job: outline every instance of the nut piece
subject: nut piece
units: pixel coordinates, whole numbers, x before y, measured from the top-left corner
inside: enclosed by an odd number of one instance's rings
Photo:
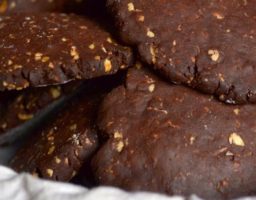
[[[150,38],[154,38],[155,37],[155,33],[153,32],[149,29],[147,29],[147,36]]]
[[[239,115],[240,111],[240,109],[235,109],[232,111],[236,114],[234,115]]]
[[[130,12],[135,10],[134,4],[130,2],[130,3],[127,4],[128,10]]]
[[[19,113],[18,116],[19,119],[25,121],[32,119],[34,117],[33,114],[27,114]]]
[[[51,88],[50,91],[53,98],[54,99],[56,99],[60,97],[61,93],[61,92],[59,87],[55,88]]]
[[[110,60],[109,59],[105,59],[104,63],[105,71],[106,72],[110,72],[112,68],[112,65]]]
[[[53,170],[51,169],[47,169],[46,171],[48,176],[51,177],[53,176]]]
[[[79,54],[76,47],[74,46],[72,46],[70,51],[70,55],[72,56],[74,60],[78,60],[80,58],[79,55]]]
[[[152,57],[152,63],[155,64],[156,62],[156,51],[153,46],[150,46],[150,53]]]
[[[116,145],[116,151],[120,153],[123,149],[124,147],[124,142],[123,141],[119,141]]]
[[[224,19],[224,17],[221,13],[215,12],[211,14],[213,15],[213,16],[220,20],[223,19]]]
[[[220,54],[218,50],[214,49],[210,49],[209,51],[208,49],[208,54],[211,58],[212,61],[217,62],[219,60],[220,56]]]
[[[239,135],[236,133],[231,133],[231,135],[229,137],[229,143],[232,144],[239,146],[245,146],[245,144],[243,140],[240,135]]]
[[[151,86],[150,84],[148,88],[149,92],[152,92],[150,93],[154,92],[155,88],[155,84],[151,84]]]

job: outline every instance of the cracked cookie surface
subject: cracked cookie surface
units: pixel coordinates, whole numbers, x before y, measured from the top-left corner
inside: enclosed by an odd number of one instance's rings
[[[88,79],[100,76],[114,74],[120,69],[128,67],[132,61],[132,53],[130,48],[119,45],[112,39],[110,34],[88,18],[72,15],[48,13],[30,14],[20,13],[12,15],[0,17],[0,52],[1,56],[0,61],[0,90],[20,90],[29,86],[38,86],[56,84],[61,84],[76,79]]]
[[[98,123],[99,129],[106,141],[94,157],[92,164],[96,180],[101,184],[115,186],[134,191],[149,191],[165,193],[172,195],[187,195],[196,194],[205,199],[228,199],[255,194],[256,174],[252,166],[256,165],[255,155],[256,151],[255,127],[256,107],[252,105],[227,105],[218,101],[213,96],[201,94],[188,88],[169,84],[163,81],[145,69],[131,69],[128,73],[126,86],[119,87],[106,96],[100,108]]]
[[[222,101],[233,104],[250,103],[256,103],[256,58],[256,31],[256,14],[255,0],[232,0],[228,1],[216,0],[205,1],[203,0],[146,0],[108,0],[108,8],[115,18],[122,39],[127,43],[137,46],[142,60],[151,65],[163,74],[170,80],[175,83],[184,84],[206,93],[213,94]]]

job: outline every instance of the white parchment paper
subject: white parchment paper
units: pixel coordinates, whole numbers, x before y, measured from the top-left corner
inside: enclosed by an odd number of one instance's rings
[[[43,180],[33,177],[27,174],[17,174],[10,169],[0,166],[0,200],[186,200],[182,197],[170,197],[163,195],[156,194],[143,192],[133,193],[126,192],[119,189],[108,187],[100,187],[90,190],[86,189],[86,188],[70,184],[60,183]],[[201,200],[195,196],[191,196],[188,200]],[[243,200],[256,200],[256,198],[243,198]]]

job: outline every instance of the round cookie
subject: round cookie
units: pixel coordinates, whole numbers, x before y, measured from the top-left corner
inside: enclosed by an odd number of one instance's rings
[[[30,14],[21,13],[12,15],[0,17],[0,52],[1,56],[0,61],[0,90],[19,90],[30,86],[38,86],[65,83],[74,79],[88,79],[96,77],[115,73],[121,68],[126,68],[132,61],[132,53],[130,49],[117,44],[111,38],[110,34],[89,19],[73,15],[48,13]]]
[[[70,181],[75,176],[82,166],[85,169],[90,169],[88,162],[98,146],[98,139],[95,121],[99,105],[104,95],[114,87],[121,84],[123,76],[119,74],[105,78],[105,77],[92,80],[86,83],[83,89],[79,95],[65,106],[60,113],[47,123],[37,134],[32,135],[21,149],[17,153],[14,157],[10,165],[14,169],[18,172],[28,172],[36,176],[57,181]]]
[[[174,83],[184,84],[197,89],[206,93],[213,94],[221,100],[231,104],[252,103],[256,103],[256,48],[256,27],[255,12],[256,14],[255,0],[233,0],[229,1],[217,0],[174,0],[170,1],[166,0],[150,0],[146,1],[142,0],[108,0],[108,8],[115,17],[122,39],[129,44],[137,46],[142,60],[151,65],[163,74]]]
[[[84,1],[82,0],[1,0],[0,3],[0,14],[8,14],[18,12],[61,12],[65,11],[68,7],[73,5],[80,6],[78,5]]]
[[[143,69],[131,69],[128,74],[126,86],[120,86],[107,95],[100,108],[98,125],[103,137],[107,139],[105,143],[93,158],[92,165],[97,182],[103,185],[115,186],[134,191],[142,190],[158,192],[173,195],[187,195],[196,194],[205,199],[223,199],[256,194],[255,186],[256,182],[256,173],[254,169],[256,165],[256,128],[256,107],[252,105],[236,106],[226,105],[209,96],[198,93],[185,87],[171,85],[160,80],[149,72]]]

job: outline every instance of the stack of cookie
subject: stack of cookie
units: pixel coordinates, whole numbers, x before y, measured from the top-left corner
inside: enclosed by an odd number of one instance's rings
[[[64,0],[52,1],[50,6],[44,1],[13,2],[3,1],[0,7],[3,16],[0,17],[0,87],[1,93],[0,112],[1,134],[5,135],[15,126],[22,126],[21,120],[29,120],[37,115],[44,107],[61,98],[62,94],[74,94],[57,114],[42,122],[43,126],[37,126],[37,131],[31,132],[25,143],[14,157],[10,165],[19,172],[27,171],[37,176],[54,180],[69,181],[77,175],[100,185],[114,186],[131,191],[150,191],[174,195],[188,196],[194,194],[206,199],[227,199],[256,194],[256,174],[253,169],[256,164],[256,105],[256,74],[255,70],[256,56],[256,0],[208,0],[125,0],[89,1],[68,1],[68,7]],[[58,12],[75,13],[80,15],[58,13]],[[26,12],[19,12],[26,6]],[[112,16],[109,20],[107,12]]]

